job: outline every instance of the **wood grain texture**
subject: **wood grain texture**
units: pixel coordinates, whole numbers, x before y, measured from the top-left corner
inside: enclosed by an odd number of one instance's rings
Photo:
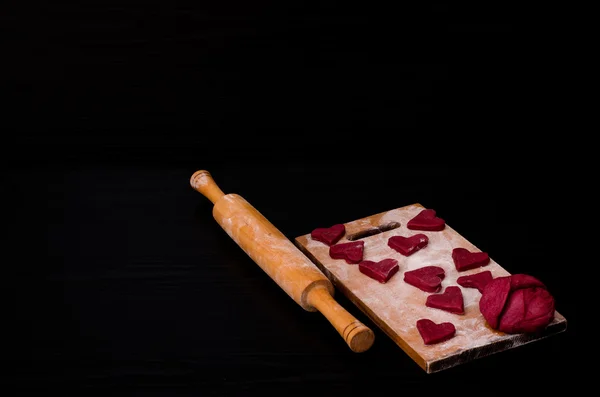
[[[358,266],[347,264],[344,260],[332,259],[329,255],[329,247],[311,238],[310,233],[296,237],[295,243],[325,273],[335,286],[346,296],[427,373],[437,372],[472,360],[538,340],[566,330],[567,320],[557,311],[553,320],[542,332],[535,334],[506,334],[490,328],[479,311],[480,292],[474,288],[461,288],[464,298],[465,314],[455,314],[425,306],[425,300],[430,294],[406,283],[403,279],[403,272],[428,265],[443,267],[446,274],[441,287],[456,285],[457,277],[487,270],[492,272],[493,277],[505,276],[511,274],[493,259],[493,253],[490,253],[490,263],[483,267],[460,272],[456,270],[451,257],[451,250],[456,247],[462,247],[472,251],[480,250],[447,224],[443,231],[417,231],[406,228],[407,222],[425,207],[417,203],[345,223],[346,235],[337,243],[343,243],[362,235],[365,242],[364,259],[376,261],[388,258],[398,259],[400,270],[385,285],[367,277],[358,271]],[[437,323],[447,321],[454,323],[457,330],[455,337],[445,342],[426,346],[416,328],[416,320],[427,317]],[[391,249],[386,243],[391,236],[409,236],[422,232],[428,236],[429,242],[426,247],[407,257]],[[400,223],[399,227],[388,229],[393,222]],[[379,231],[376,235],[369,231]]]

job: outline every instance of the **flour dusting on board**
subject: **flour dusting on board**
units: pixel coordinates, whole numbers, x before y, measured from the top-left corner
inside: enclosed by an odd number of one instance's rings
[[[424,209],[419,205],[410,205],[369,217],[346,223],[346,234],[338,243],[348,242],[346,236],[371,228],[392,222],[400,222],[400,227],[364,238],[364,259],[375,261],[391,258],[398,260],[400,269],[387,283],[383,284],[362,274],[356,265],[351,265],[342,260],[332,259],[329,255],[329,247],[320,242],[312,240],[309,234],[296,238],[297,242],[314,257],[320,266],[330,272],[331,276],[358,300],[357,304],[367,307],[379,324],[384,323],[399,338],[427,363],[446,358],[481,346],[515,337],[492,329],[486,323],[479,310],[479,301],[481,294],[476,288],[461,287],[457,283],[457,277],[489,270],[493,277],[506,276],[511,274],[496,263],[490,254],[490,263],[482,267],[458,272],[452,258],[452,250],[458,246],[476,252],[480,250],[448,225],[442,231],[422,231],[407,229],[406,223]],[[424,303],[430,294],[404,282],[404,272],[426,266],[438,266],[444,269],[445,275],[442,281],[440,293],[448,286],[458,286],[463,293],[465,314],[455,314],[440,309],[427,307]],[[456,333],[454,337],[444,342],[431,345],[425,345],[416,327],[416,321],[423,318],[428,318],[436,323],[450,322],[456,326]],[[428,245],[408,256],[404,256],[387,245],[389,238],[393,236],[409,237],[418,233],[425,234],[429,240]],[[558,315],[556,321],[563,320],[562,316]]]

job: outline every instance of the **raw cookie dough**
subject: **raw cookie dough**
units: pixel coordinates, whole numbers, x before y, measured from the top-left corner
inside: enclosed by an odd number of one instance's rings
[[[441,288],[442,281],[445,276],[445,272],[444,269],[438,266],[427,266],[405,272],[404,275],[404,281],[426,292],[438,292]]]
[[[405,256],[409,256],[427,245],[429,240],[425,234],[420,233],[408,237],[402,236],[393,236],[388,239],[388,246]]]
[[[331,258],[336,259],[344,259],[347,263],[352,264],[356,264],[360,262],[363,258],[364,250],[364,241],[362,240],[357,241],[332,245],[329,249],[329,254]]]
[[[456,331],[454,324],[447,322],[436,324],[432,320],[424,318],[425,319],[419,319],[416,323],[417,329],[426,345],[434,344],[442,342],[447,340],[451,338],[455,335]]]
[[[484,271],[468,275],[461,276],[457,278],[457,284],[463,287],[468,288],[475,288],[481,292],[483,291],[483,288],[494,278],[490,270]]]
[[[442,231],[445,227],[445,220],[436,216],[436,211],[432,209],[424,209],[421,211],[407,223],[407,228],[413,230],[436,231]]]
[[[426,300],[426,306],[428,307],[440,309],[451,313],[458,314],[464,314],[464,301],[462,293],[460,287],[454,286],[447,286],[443,293],[429,295]]]
[[[532,333],[542,330],[552,321],[555,311],[555,300],[541,281],[534,277],[526,274],[515,274],[508,276],[498,277],[487,283],[483,290],[479,305],[480,311],[491,328],[510,334],[519,333]]]
[[[466,249],[461,247],[453,248],[452,254],[452,258],[456,268],[459,271],[463,271],[468,270],[487,265],[490,261],[489,255],[485,252],[472,252]]]
[[[398,261],[394,259],[384,259],[378,262],[366,260],[361,261],[358,266],[360,272],[382,283],[386,283],[394,274],[398,272],[399,268]]]
[[[345,224],[337,224],[327,228],[318,228],[314,229],[311,233],[311,238],[318,241],[330,246],[338,242],[345,233]]]

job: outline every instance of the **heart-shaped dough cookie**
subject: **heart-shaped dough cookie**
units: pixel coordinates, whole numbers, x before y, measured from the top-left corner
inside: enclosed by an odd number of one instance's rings
[[[460,287],[454,286],[448,286],[443,293],[429,295],[426,300],[426,306],[428,307],[440,309],[446,311],[457,314],[464,314],[464,301],[462,293]]]
[[[404,273],[404,281],[426,292],[438,292],[441,288],[441,283],[445,276],[445,272],[444,269],[438,266],[427,266],[408,271]]]
[[[468,270],[487,265],[490,261],[489,255],[485,252],[472,252],[466,249],[461,247],[453,248],[452,254],[452,258],[456,268],[459,271],[463,271]]]
[[[413,230],[435,231],[439,231],[445,229],[445,220],[436,216],[436,211],[432,209],[424,209],[417,214],[417,215],[407,222],[407,228]]]
[[[361,261],[358,266],[360,272],[382,283],[386,283],[392,276],[398,272],[399,268],[398,262],[396,259],[388,258],[377,262],[373,261],[365,260]]]
[[[388,239],[388,246],[405,256],[409,256],[427,245],[429,240],[425,234],[420,233],[408,237],[402,236],[393,236]]]
[[[364,250],[364,240],[360,240],[346,243],[341,243],[333,245],[329,248],[329,254],[331,258],[336,259],[344,259],[347,263],[352,264],[356,264],[363,260]]]
[[[447,340],[455,336],[456,330],[455,325],[449,322],[444,322],[437,324],[429,319],[424,318],[417,320],[416,325],[417,329],[426,345],[429,345],[442,342]]]
[[[493,276],[490,270],[484,271],[468,275],[461,276],[457,278],[457,284],[463,287],[468,288],[475,288],[481,292],[488,282],[492,281]]]
[[[336,243],[344,236],[345,232],[345,224],[336,224],[328,228],[318,228],[314,229],[311,233],[311,238],[317,241],[319,241],[329,246],[330,246]]]

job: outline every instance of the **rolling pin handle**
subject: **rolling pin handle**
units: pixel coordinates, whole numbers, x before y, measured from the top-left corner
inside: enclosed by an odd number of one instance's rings
[[[351,350],[358,353],[368,350],[374,342],[374,334],[372,330],[366,326],[343,308],[333,297],[327,289],[321,286],[317,286],[308,292],[308,302],[324,315],[342,337]]]
[[[190,181],[191,186],[210,200],[214,204],[220,198],[225,195],[216,183],[209,172],[205,170],[198,170],[191,176]]]

